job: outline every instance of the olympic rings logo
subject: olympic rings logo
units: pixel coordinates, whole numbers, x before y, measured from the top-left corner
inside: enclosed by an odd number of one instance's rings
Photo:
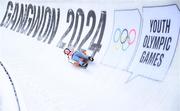
[[[117,44],[118,46],[120,41],[120,46],[123,46],[120,48],[124,51],[126,51],[129,47],[130,46],[135,42],[136,38],[136,30],[134,28],[129,31],[126,29],[120,30],[122,29],[117,28],[114,33],[113,38],[113,42],[115,43],[119,43]],[[117,49],[117,46],[116,47]]]

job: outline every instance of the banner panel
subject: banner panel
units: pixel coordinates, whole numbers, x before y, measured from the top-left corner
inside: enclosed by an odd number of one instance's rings
[[[177,45],[179,35],[180,21],[180,13],[176,5],[168,5],[170,6],[150,7],[144,7],[143,10],[143,24],[142,35],[138,49],[134,60],[129,70],[133,72],[134,76],[139,75],[158,80],[162,80],[167,72],[169,68],[173,58]]]
[[[115,10],[114,13],[114,25],[110,43],[109,42],[109,46],[102,62],[102,63],[109,66],[118,68],[122,69],[126,69],[127,68],[136,48],[137,42],[138,41],[141,24],[141,17],[139,12],[138,9],[133,9],[135,10]]]

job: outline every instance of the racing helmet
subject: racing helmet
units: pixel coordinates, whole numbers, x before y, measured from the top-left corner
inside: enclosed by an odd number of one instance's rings
[[[68,55],[71,51],[70,50],[69,48],[65,48],[64,50],[64,54]]]

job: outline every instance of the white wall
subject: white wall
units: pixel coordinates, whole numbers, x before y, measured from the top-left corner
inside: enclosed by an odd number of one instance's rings
[[[29,111],[179,111],[180,107],[180,87],[180,75],[179,77],[180,72],[179,68],[180,64],[179,60],[180,50],[179,40],[175,55],[171,66],[166,77],[163,81],[156,81],[141,77],[136,78],[130,82],[126,83],[131,73],[120,69],[105,66],[101,64],[102,57],[107,49],[112,33],[113,21],[113,11],[116,9],[122,10],[123,9],[131,9],[138,8],[142,14],[142,6],[158,6],[172,4],[176,4],[180,5],[180,0],[124,0],[120,1],[116,0],[95,1],[79,0],[75,1],[67,0],[60,1],[56,0],[46,0],[31,0],[27,1],[21,0],[16,0],[17,2],[30,3],[37,5],[43,5],[62,9],[61,10],[61,18],[60,25],[53,43],[49,45],[29,36],[11,30],[0,26],[0,59],[6,67],[8,71],[11,75],[16,87],[18,87],[17,92],[20,97],[24,99],[24,103]],[[104,36],[103,45],[102,49],[95,58],[95,62],[89,65],[88,69],[83,69],[72,66],[67,60],[63,53],[63,50],[56,47],[59,37],[61,37],[67,26],[65,23],[66,17],[62,14],[66,14],[67,10],[71,8],[75,10],[81,6],[85,11],[86,15],[89,10],[92,9],[96,10],[97,14],[97,22],[99,19],[99,14],[101,10],[106,10],[108,13],[106,28]],[[0,3],[0,22],[4,15],[8,1],[1,0]]]

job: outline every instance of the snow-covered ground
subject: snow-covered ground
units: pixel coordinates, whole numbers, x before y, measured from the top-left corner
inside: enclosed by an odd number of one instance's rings
[[[131,81],[127,82],[128,79],[131,74],[125,71],[109,67],[101,64],[101,61],[107,46],[103,46],[100,52],[96,56],[94,62],[89,64],[88,68],[86,69],[75,67],[67,61],[62,49],[57,48],[55,44],[49,44],[39,41],[35,38],[30,37],[5,28],[0,28],[0,60],[6,68],[13,81],[19,100],[21,111],[92,111],[180,111],[180,70],[179,68],[180,64],[179,60],[180,52],[180,44],[178,44],[174,58],[168,73],[163,81],[156,81],[141,77],[137,77]],[[17,103],[11,83],[2,66],[0,68],[0,111],[18,111]]]

